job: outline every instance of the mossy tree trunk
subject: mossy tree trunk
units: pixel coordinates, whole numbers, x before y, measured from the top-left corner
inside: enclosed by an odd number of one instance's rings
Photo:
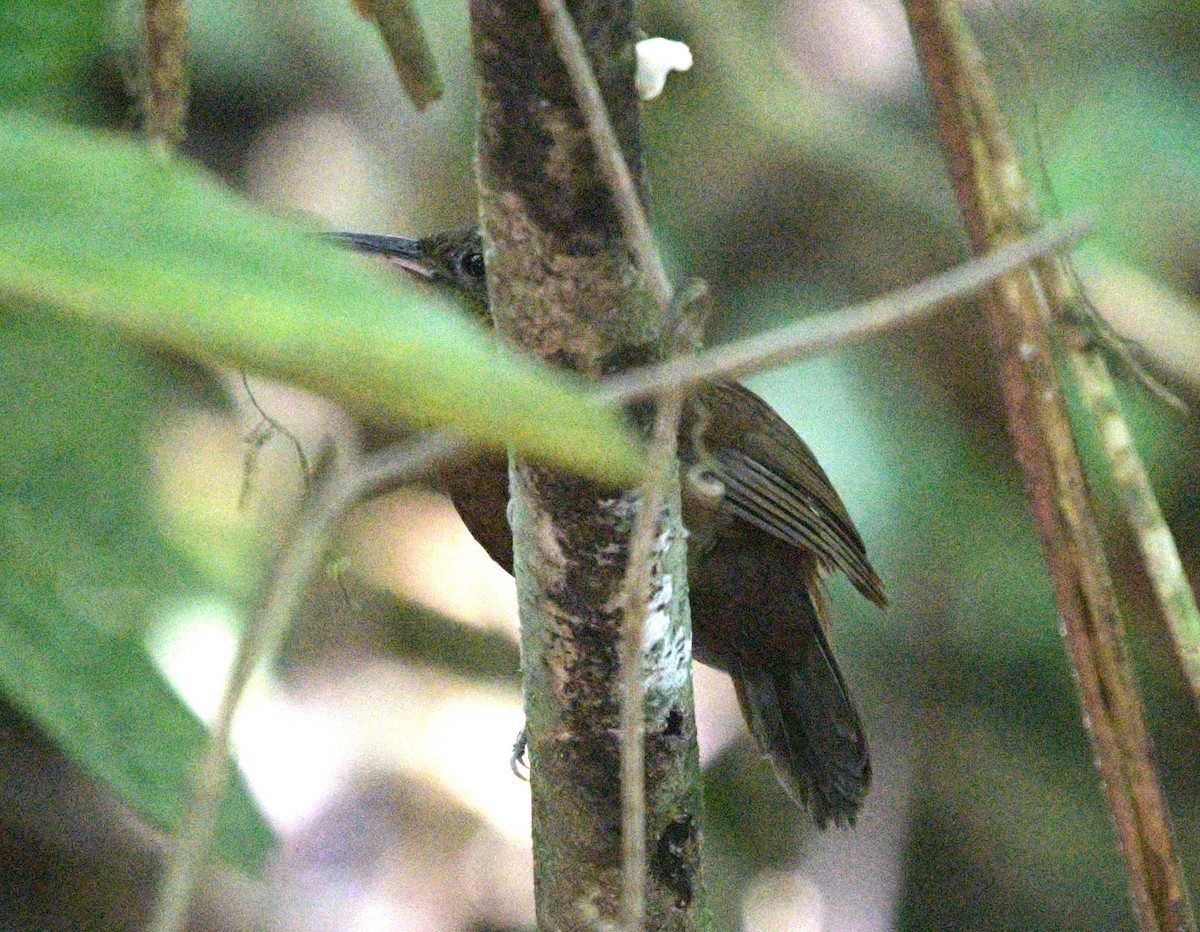
[[[618,647],[622,625],[622,585],[639,497],[635,490],[607,488],[519,458],[511,463],[512,523],[521,620],[525,699],[532,782],[537,914],[541,929],[595,929],[617,920],[621,895],[621,812],[619,736]],[[634,266],[567,75],[534,2],[471,0],[473,42],[480,82],[479,178],[490,304],[500,332],[557,365],[594,378],[659,358],[664,321]],[[701,810],[691,682],[684,546],[677,484],[672,484],[652,557],[652,596],[647,607],[644,645],[646,757],[646,927],[653,929],[694,929],[700,925],[699,839]],[[639,104],[635,95],[633,5],[626,0],[568,4],[593,65],[626,159],[640,183]]]

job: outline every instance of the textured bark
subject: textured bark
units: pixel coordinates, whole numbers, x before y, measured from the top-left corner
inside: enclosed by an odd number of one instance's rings
[[[621,891],[618,653],[621,624],[621,590],[638,496],[632,490],[607,488],[518,459],[510,466],[515,566],[521,613],[523,667],[532,782],[537,914],[541,929],[594,929],[617,918]],[[594,378],[658,358],[662,321],[637,275],[566,74],[534,4],[512,0],[471,0],[472,25],[481,96],[479,170],[490,305],[499,329],[522,346],[564,367]],[[700,797],[690,672],[690,635],[686,604],[685,555],[677,484],[672,484],[652,560],[653,582],[645,633],[647,817],[647,928],[690,929],[698,925]],[[631,3],[622,0],[569,4],[596,73],[633,177],[641,178],[638,107],[633,82],[634,44]]]

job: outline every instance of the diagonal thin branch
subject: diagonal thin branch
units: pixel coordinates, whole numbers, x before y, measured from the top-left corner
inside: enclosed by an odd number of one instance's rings
[[[1070,348],[1069,353],[1083,399],[1096,424],[1102,447],[1130,525],[1134,531],[1145,569],[1152,583],[1154,594],[1171,636],[1175,657],[1190,687],[1194,704],[1200,709],[1200,616],[1194,591],[1186,575],[1174,537],[1164,518],[1148,475],[1133,443],[1133,437],[1121,413],[1113,381],[1103,357],[1098,350],[1081,343]]]
[[[1085,324],[1095,313],[1080,286],[1070,260],[1042,258],[1034,264],[1063,334],[1080,393],[1096,427],[1102,449],[1134,535],[1161,614],[1170,633],[1175,658],[1191,690],[1193,702],[1200,709],[1200,613],[1193,588],[1189,582],[1172,533],[1163,516],[1152,483],[1133,442],[1132,434],[1123,416],[1112,379],[1102,348],[1113,344],[1125,350],[1119,339],[1098,342],[1090,336]],[[1123,359],[1136,379],[1158,398],[1178,412],[1183,403],[1142,370],[1129,355]],[[1028,214],[1034,212],[1031,204],[1026,200]]]
[[[672,387],[687,388],[718,379],[736,379],[808,356],[820,354],[916,320],[950,303],[973,296],[1037,259],[1064,251],[1092,229],[1091,221],[1083,217],[1049,224],[1027,237],[1015,239],[927,280],[869,301],[779,327],[687,357],[680,357],[609,378],[594,389],[600,398],[615,403],[653,397]]]
[[[201,876],[218,819],[217,815],[229,778],[233,718],[255,671],[271,664],[277,656],[291,620],[302,603],[340,520],[353,505],[379,488],[418,476],[436,463],[464,449],[465,443],[442,434],[427,434],[360,460],[352,461],[321,480],[311,495],[307,496],[288,541],[274,565],[257,612],[244,629],[197,771],[191,799],[173,838],[158,891],[158,899],[148,932],[181,932],[186,926],[188,909]]]

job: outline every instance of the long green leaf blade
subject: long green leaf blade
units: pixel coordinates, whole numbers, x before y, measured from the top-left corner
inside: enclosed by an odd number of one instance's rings
[[[636,481],[641,471],[640,445],[617,418],[566,380],[507,349],[432,296],[405,291],[356,259],[253,208],[199,171],[161,158],[129,141],[12,115],[0,118],[0,292],[21,296],[63,316],[103,323],[132,336],[227,365],[267,373],[336,398],[358,413],[425,426],[449,427],[494,446],[509,443],[526,454],[614,481]]]

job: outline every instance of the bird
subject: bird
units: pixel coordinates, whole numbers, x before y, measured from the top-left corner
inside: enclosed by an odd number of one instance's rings
[[[867,736],[831,649],[824,578],[839,570],[867,600],[886,608],[885,588],[867,556],[864,544],[844,505],[810,448],[766,402],[737,382],[715,381],[702,384],[686,398],[678,436],[678,456],[683,470],[701,469],[722,491],[716,499],[698,483],[683,482],[683,522],[687,530],[689,592],[695,660],[730,674],[750,734],[789,797],[823,830],[830,822],[843,827],[853,825],[871,784],[871,764]],[[465,229],[416,238],[371,233],[333,232],[326,236],[359,252],[375,255],[456,295],[474,317],[491,327],[484,254],[478,229]],[[466,527],[494,561],[512,574],[512,536],[507,522],[508,464],[504,454],[486,453],[471,463],[445,472],[442,479]]]

